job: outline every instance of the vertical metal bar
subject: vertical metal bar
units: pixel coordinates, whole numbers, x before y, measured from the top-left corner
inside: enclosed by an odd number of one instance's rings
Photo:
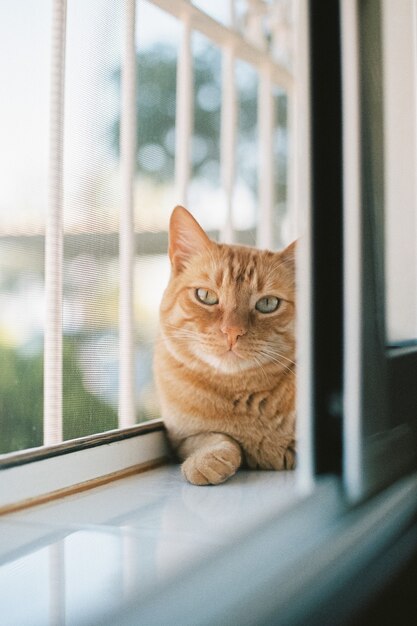
[[[136,61],[135,38],[135,0],[125,0],[124,7],[125,12],[124,17],[125,22],[122,67],[121,96],[121,117],[120,140],[122,196],[120,216],[119,251],[120,275],[119,333],[119,428],[126,427],[135,424],[135,388],[134,365],[134,207],[134,183],[136,156]]]
[[[344,401],[344,440],[343,477],[347,494],[356,499],[361,492],[363,476],[361,418],[361,404],[363,395],[361,369],[361,315],[363,308],[361,289],[362,248],[361,243],[361,184],[360,161],[360,93],[358,24],[357,1],[344,0],[341,4],[341,20],[343,72],[343,128],[344,200],[345,209],[344,213],[345,297],[344,307],[345,323]]]
[[[259,146],[258,167],[259,201],[259,215],[257,231],[257,246],[261,248],[271,248],[273,244],[272,235],[272,219],[274,187],[273,133],[275,124],[274,103],[272,89],[271,64],[265,63],[260,71],[258,93],[258,123],[259,131],[258,148]]]
[[[299,98],[299,91],[303,89],[299,81],[302,76],[298,77],[297,74],[302,73],[299,56],[302,43],[299,36],[301,11],[302,11],[301,0],[296,0],[287,6],[288,12],[286,16],[288,21],[290,18],[291,22],[287,21],[285,25],[286,27],[287,59],[292,59],[294,80],[292,84],[292,88],[286,91],[287,101],[287,135],[288,139],[287,166],[287,192],[286,196],[288,225],[288,236],[290,240],[294,240],[299,234],[298,219],[298,210],[299,204],[298,199],[300,179],[298,177],[298,172],[299,158],[297,154],[298,138],[300,119],[298,110]],[[292,19],[290,17],[290,10],[292,15]],[[291,29],[290,34],[287,29]],[[306,63],[302,59],[301,63]],[[299,149],[303,149],[302,144]]]
[[[289,139],[288,143],[287,162],[287,198],[286,198],[288,222],[288,237],[290,241],[294,240],[298,235],[298,215],[297,208],[298,204],[297,200],[298,190],[297,162],[296,147],[298,143],[298,123],[297,100],[298,96],[297,91],[299,87],[297,83],[291,92],[287,92],[287,135]]]
[[[309,57],[308,12],[307,0],[298,0],[298,22],[294,73],[295,77],[294,81],[299,105],[298,133],[293,148],[292,158],[297,160],[295,168],[298,174],[297,181],[297,217],[300,233],[300,240],[297,249],[297,333],[297,434],[298,450],[297,477],[300,489],[308,491],[314,487],[314,455],[313,400],[312,321],[312,309],[313,305],[311,231],[312,227],[311,210],[310,134],[309,99]]]
[[[182,24],[182,37],[177,70],[176,116],[175,175],[177,203],[187,205],[187,195],[191,169],[191,140],[193,124],[193,113],[192,98],[193,94],[192,79],[191,19],[190,15],[187,11],[181,18]]]
[[[64,106],[65,48],[66,20],[66,0],[53,0],[52,7],[51,83],[50,90],[50,138],[49,161],[49,195],[46,222],[45,245],[45,309],[44,358],[44,445],[51,445],[62,441],[63,434],[62,411],[62,282],[63,260],[63,162]]]
[[[225,201],[226,209],[226,218],[221,237],[222,241],[232,243],[234,239],[233,228],[233,217],[232,213],[233,205],[233,197],[235,178],[235,159],[236,137],[237,113],[235,71],[235,56],[233,46],[228,46],[223,50],[222,65],[222,97],[220,150],[221,170],[221,183]]]

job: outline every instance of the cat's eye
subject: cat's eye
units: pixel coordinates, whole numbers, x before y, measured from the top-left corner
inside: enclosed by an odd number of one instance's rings
[[[218,303],[218,299],[217,294],[213,291],[208,289],[202,288],[198,288],[200,289],[196,289],[195,294],[197,299],[202,303],[208,305],[214,305]]]
[[[279,298],[272,296],[265,296],[257,301],[255,308],[262,313],[271,313],[277,310],[279,306],[280,302]]]

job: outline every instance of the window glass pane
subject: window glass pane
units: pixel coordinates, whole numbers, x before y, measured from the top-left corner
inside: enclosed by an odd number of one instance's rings
[[[138,0],[137,6],[136,50],[137,58],[137,172],[135,182],[135,229],[137,233],[158,232],[166,228],[175,197],[174,181],[175,159],[175,135],[177,72],[177,60],[181,31],[180,22],[149,2]]]
[[[1,174],[0,199],[0,453],[41,445],[43,436],[42,422],[43,402],[43,334],[44,312],[44,242],[45,214],[48,198],[47,176],[48,172],[50,43],[50,2],[45,0],[0,3],[0,82],[2,86],[2,96],[0,100],[0,166]]]
[[[394,0],[385,0],[382,4],[383,9],[384,67],[384,117],[385,201],[386,281],[387,285],[386,296],[387,331],[389,343],[402,343],[417,339],[417,144],[417,101],[416,94],[417,84],[416,33],[417,21],[414,2],[407,0],[399,3]]]
[[[167,256],[167,230],[170,214],[176,202],[175,177],[175,133],[176,111],[177,65],[181,33],[181,26],[179,21],[150,3],[140,0],[137,4],[137,27],[136,44],[137,66],[137,155],[134,202],[135,236],[135,287],[134,291],[135,339],[135,369],[136,419],[140,421],[158,417],[158,404],[154,388],[152,371],[153,349],[158,329],[159,305],[169,277],[169,262]]]
[[[251,245],[256,245],[256,226],[258,218],[258,165],[259,161],[258,136],[258,84],[259,76],[257,70],[252,66],[238,59],[236,63],[236,79],[238,106],[238,112],[236,146],[236,179],[233,202],[233,221],[236,231],[236,241]]]
[[[274,193],[273,228],[273,240],[274,248],[279,249],[290,243],[292,236],[292,221],[295,217],[290,215],[288,203],[288,169],[289,143],[287,117],[287,112],[288,100],[286,94],[278,88],[274,88],[274,93],[275,115],[276,125],[274,133],[273,150],[274,166],[275,170]]]
[[[193,32],[192,41],[194,105],[194,118],[192,148],[192,177],[189,193],[189,207],[204,229],[215,231],[215,238],[223,227],[226,219],[226,202],[221,190],[220,171],[220,139],[222,98],[221,85],[222,57],[220,49],[198,32]]]
[[[63,411],[64,439],[78,437],[117,427],[118,377],[118,211],[120,203],[119,160],[114,143],[115,120],[119,118],[121,47],[122,2],[102,0],[75,0],[68,3],[66,59],[64,149],[64,304]]]

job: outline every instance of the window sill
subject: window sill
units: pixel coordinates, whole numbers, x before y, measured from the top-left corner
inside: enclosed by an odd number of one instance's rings
[[[2,456],[0,463],[1,494],[0,499],[0,515],[55,499],[107,483],[161,464],[170,455],[162,421],[155,420],[129,429],[113,431],[62,443],[54,446],[35,449]]]
[[[242,471],[225,484],[217,487],[195,487],[184,482],[178,466],[165,466],[0,518],[0,600],[3,618],[10,624],[35,626],[47,623],[136,625],[144,622],[148,626],[172,623],[192,626],[219,623],[264,624],[272,614],[283,616],[283,623],[305,624],[323,624],[323,615],[315,622],[314,611],[325,611],[330,623],[341,623],[345,612],[357,608],[356,597],[362,599],[374,577],[367,575],[371,563],[408,529],[416,513],[417,475],[409,476],[360,506],[350,509],[343,500],[338,479],[329,477],[320,479],[310,495],[299,492],[296,472],[274,472]],[[390,568],[385,567],[378,575],[391,576]],[[351,591],[359,583],[361,594]]]
[[[137,476],[133,476],[0,518],[0,559],[4,564],[0,570],[0,603],[4,615],[9,615],[8,624],[49,624],[51,605],[55,604],[55,623],[67,623],[63,616],[72,616],[68,623],[98,623],[101,617],[110,612],[118,612],[132,593],[146,593],[186,570],[193,563],[218,552],[265,520],[280,514],[300,499],[294,472],[260,472],[240,471],[232,480],[218,487],[196,487],[185,483],[177,465],[166,465]],[[24,603],[16,600],[26,588]]]

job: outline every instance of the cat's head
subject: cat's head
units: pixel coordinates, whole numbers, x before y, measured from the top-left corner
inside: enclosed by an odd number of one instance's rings
[[[295,242],[280,252],[261,251],[254,248],[235,245],[217,244],[209,238],[188,211],[182,207],[176,207],[171,216],[169,236],[169,254],[172,270],[170,280],[161,304],[161,332],[168,349],[181,362],[195,368],[205,365],[225,374],[232,374],[256,368],[285,369],[293,366],[295,346],[294,328],[295,324]]]

